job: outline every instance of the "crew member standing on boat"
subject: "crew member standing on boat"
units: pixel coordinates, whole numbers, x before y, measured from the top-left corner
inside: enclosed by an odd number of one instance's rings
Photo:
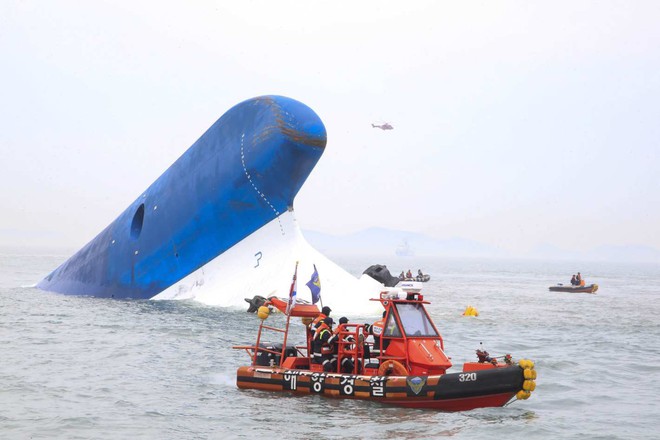
[[[583,280],[580,272],[578,272],[576,279],[576,285],[580,286],[584,286],[584,280]]]
[[[377,358],[381,356],[380,343],[380,337],[383,332],[385,325],[384,318],[385,320],[386,311],[383,311],[382,319],[379,320],[372,324],[365,324],[365,332],[368,334],[373,336],[374,343],[370,353],[371,357]]]
[[[317,328],[314,335],[312,346],[313,357],[312,362],[318,364],[322,364],[324,372],[328,372],[336,370],[336,363],[333,357],[334,345],[338,336],[332,333],[333,318],[326,317]]]
[[[331,311],[330,307],[326,306],[325,305],[322,309],[321,313],[309,324],[308,328],[312,337],[317,329],[325,318],[329,317]]]
[[[574,273],[571,279],[571,285],[575,286],[576,285],[578,284],[577,279],[575,274]]]
[[[410,269],[409,269],[406,274],[406,278],[408,279],[412,279],[412,273]]]

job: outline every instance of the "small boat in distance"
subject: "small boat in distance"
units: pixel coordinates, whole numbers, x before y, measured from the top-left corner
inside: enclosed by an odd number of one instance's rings
[[[522,400],[529,398],[535,387],[536,372],[533,361],[522,359],[516,365],[509,354],[492,359],[484,349],[477,350],[478,362],[465,362],[461,372],[447,373],[453,364],[444,351],[443,339],[425,309],[427,303],[417,289],[408,292],[397,289],[382,292],[377,299],[385,310],[378,347],[366,342],[367,325],[348,323],[341,324],[335,329],[336,341],[335,346],[336,360],[328,363],[332,367],[324,369],[324,364],[313,362],[312,348],[313,334],[307,326],[320,312],[315,304],[296,304],[294,299],[271,298],[257,311],[261,321],[254,345],[232,347],[245,350],[250,356],[251,364],[237,369],[237,388],[290,393],[298,395],[317,394],[328,397],[367,400],[404,407],[433,409],[444,411],[461,411],[487,407],[501,407],[515,399]],[[287,315],[285,327],[280,328],[264,323],[269,314],[269,305]],[[287,345],[291,328],[303,330],[306,345]],[[265,331],[276,332],[282,343],[262,343]],[[292,317],[300,317],[305,325],[290,326]],[[371,357],[375,350],[379,354]]]
[[[413,275],[413,273],[409,270],[406,272],[402,271],[397,278],[401,281],[425,282],[430,281],[430,275],[422,273],[421,269],[418,269],[417,275]]]
[[[430,275],[428,274],[420,274],[413,276],[409,277],[403,276],[403,278],[400,274],[399,279],[401,281],[409,281],[422,282],[426,282],[430,281]]]
[[[569,292],[586,293],[590,293],[594,294],[598,289],[598,284],[593,284],[582,286],[569,286],[561,284],[557,285],[548,287],[550,291],[561,292]]]

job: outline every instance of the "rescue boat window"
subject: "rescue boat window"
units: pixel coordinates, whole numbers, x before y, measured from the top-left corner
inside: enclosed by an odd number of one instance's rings
[[[143,226],[144,214],[144,204],[141,204],[138,208],[134,215],[131,226],[130,234],[133,239],[137,239],[140,235]]]
[[[402,335],[393,313],[389,313],[383,334],[383,336],[388,337],[401,337]]]
[[[408,304],[396,304],[396,305],[403,328],[407,336],[422,337],[437,337],[438,334],[427,315],[425,309],[421,304],[410,303]]]

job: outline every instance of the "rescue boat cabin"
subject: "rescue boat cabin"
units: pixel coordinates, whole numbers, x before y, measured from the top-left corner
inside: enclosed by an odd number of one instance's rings
[[[375,348],[372,342],[367,342],[368,333],[364,324],[347,323],[338,325],[333,331],[339,333],[336,343],[336,351],[337,359],[335,372],[370,375],[394,375],[398,376],[417,375],[424,376],[445,374],[452,364],[444,351],[444,342],[425,307],[428,303],[419,292],[382,292],[378,298],[371,300],[380,302],[386,311],[383,320],[382,334],[374,335],[379,344]],[[290,307],[287,301],[277,298],[272,298],[257,311],[261,321],[255,346],[237,346],[233,348],[245,349],[251,357],[253,366],[278,366],[282,368],[322,372],[323,368],[321,364],[311,362],[311,350],[314,331],[306,330],[306,346],[297,346],[287,345],[292,317],[300,317],[306,325],[321,313],[316,305],[300,304]],[[266,320],[270,310],[269,305],[275,307],[287,316],[285,329],[281,329],[267,325]],[[282,344],[265,344],[261,342],[265,330],[282,333]],[[342,371],[343,361],[346,357],[352,361],[353,371]]]

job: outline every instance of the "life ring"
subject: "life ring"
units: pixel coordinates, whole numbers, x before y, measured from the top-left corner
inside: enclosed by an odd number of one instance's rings
[[[391,376],[389,375],[398,376],[406,376],[409,374],[407,369],[401,362],[394,360],[387,360],[380,365],[378,371],[378,376]]]

